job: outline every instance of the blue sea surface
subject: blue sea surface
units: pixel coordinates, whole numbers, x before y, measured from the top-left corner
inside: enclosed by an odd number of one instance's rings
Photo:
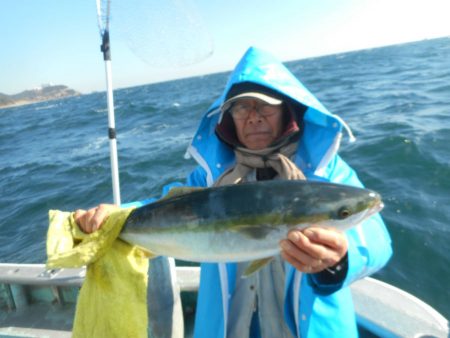
[[[358,140],[351,144],[345,136],[339,153],[355,169],[366,186],[380,192],[384,198],[385,208],[382,212],[393,240],[394,255],[388,266],[375,276],[419,297],[450,319],[450,48],[450,37],[290,62],[286,65],[324,104],[331,112],[338,114],[348,123]],[[92,94],[0,110],[0,262],[45,263],[45,244],[49,209],[72,210],[92,207],[101,202],[112,202],[112,196],[105,92]],[[134,201],[160,195],[162,186],[172,181],[182,181],[195,165],[193,159],[185,159],[184,155],[202,114],[222,92],[229,73],[216,74],[119,90],[115,91],[116,116],[122,201]]]

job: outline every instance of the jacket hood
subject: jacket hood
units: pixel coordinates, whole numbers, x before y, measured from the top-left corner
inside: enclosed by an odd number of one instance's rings
[[[232,164],[234,160],[234,154],[231,148],[215,135],[216,125],[221,122],[223,116],[220,107],[226,99],[228,93],[232,87],[244,83],[250,83],[263,87],[294,106],[303,107],[303,109],[295,109],[300,114],[295,118],[302,126],[302,135],[299,145],[297,165],[304,171],[316,171],[324,168],[331,155],[335,154],[339,145],[343,127],[348,128],[341,118],[329,112],[319,100],[279,61],[270,54],[258,48],[250,47],[232,72],[221,96],[217,98],[206,112],[190,145],[188,151],[207,172],[211,181],[216,178],[224,168]]]

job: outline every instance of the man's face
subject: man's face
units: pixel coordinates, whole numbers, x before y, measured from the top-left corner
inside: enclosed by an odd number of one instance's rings
[[[275,140],[279,137],[282,131],[283,122],[282,115],[282,105],[270,105],[258,99],[243,98],[236,101],[230,109],[231,114],[236,127],[236,133],[239,140],[247,149],[258,150],[266,148]]]

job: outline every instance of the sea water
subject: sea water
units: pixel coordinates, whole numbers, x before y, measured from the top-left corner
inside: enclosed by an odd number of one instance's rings
[[[331,112],[338,114],[346,121],[357,138],[356,143],[349,143],[347,136],[343,139],[340,154],[355,169],[366,186],[381,193],[386,205],[382,212],[393,241],[394,255],[388,266],[374,276],[420,297],[449,318],[450,314],[450,56],[450,38],[439,39],[290,62],[286,65],[324,104]],[[106,96],[104,92],[0,110],[0,262],[45,263],[45,243],[49,209],[73,210],[92,207],[101,202],[112,202],[112,194],[107,131]],[[229,73],[216,74],[119,90],[115,91],[116,116],[122,201],[134,201],[160,195],[162,186],[173,181],[182,181],[196,165],[192,159],[185,159],[184,154],[202,115],[223,90]]]

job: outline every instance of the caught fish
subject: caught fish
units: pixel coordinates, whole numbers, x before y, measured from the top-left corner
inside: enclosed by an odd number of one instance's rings
[[[331,183],[300,181],[272,180],[209,188],[183,188],[178,192],[175,187],[171,192],[172,196],[134,210],[128,218],[120,235],[121,239],[145,249],[155,255],[169,256],[182,260],[197,262],[230,262],[255,261],[246,273],[253,273],[280,252],[279,241],[287,237],[288,231],[295,228],[302,229],[312,225],[330,227],[343,231],[360,223],[371,215],[381,210],[383,206],[380,195],[372,190]]]

